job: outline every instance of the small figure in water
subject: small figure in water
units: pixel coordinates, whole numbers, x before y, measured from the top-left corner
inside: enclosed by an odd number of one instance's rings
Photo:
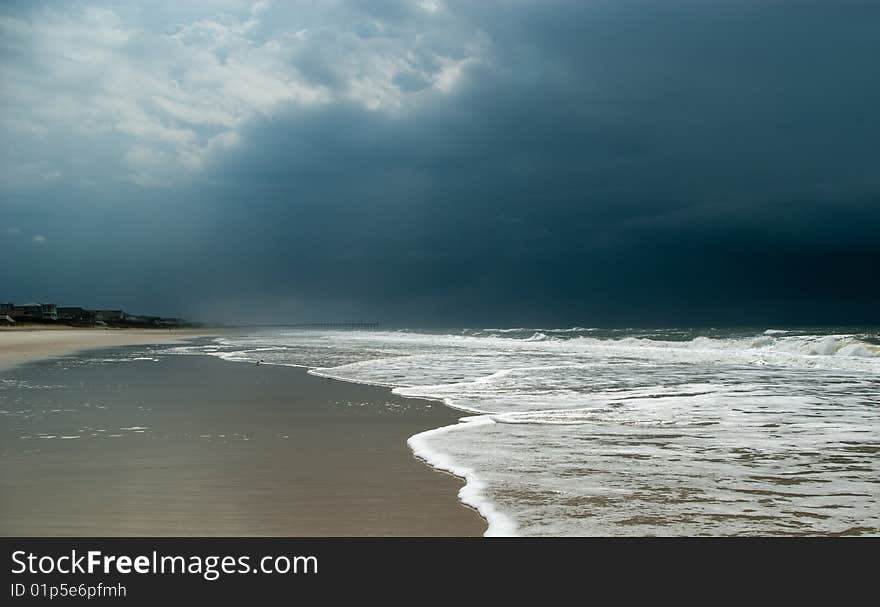
[[[263,361],[261,360],[263,359],[259,360],[256,364],[257,364],[257,366],[261,365]]]

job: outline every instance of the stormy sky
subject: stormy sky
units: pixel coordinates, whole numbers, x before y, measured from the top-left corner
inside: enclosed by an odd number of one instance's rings
[[[877,323],[880,317],[880,2],[839,0],[522,0],[204,1],[3,3],[0,18],[0,301],[36,300],[228,321],[377,320],[387,325],[590,326]]]

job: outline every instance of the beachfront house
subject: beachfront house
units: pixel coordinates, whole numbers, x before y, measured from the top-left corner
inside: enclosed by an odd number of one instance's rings
[[[95,320],[95,312],[81,307],[75,307],[65,306],[63,307],[58,307],[58,319],[61,320],[81,322],[90,322]]]
[[[164,318],[157,316],[137,315],[129,314],[121,310],[91,310],[76,306],[63,306],[59,307],[52,303],[29,303],[25,304],[5,303],[0,303],[0,321],[5,322],[3,318],[8,316],[11,322],[17,321],[43,323],[58,321],[75,325],[120,326],[162,327],[179,327],[189,325],[185,320],[178,318]]]
[[[24,304],[2,303],[0,306],[0,314],[8,316],[14,319],[39,320],[57,320],[57,306],[52,303],[28,303]]]
[[[97,310],[94,312],[96,320],[106,322],[120,322],[125,318],[126,314],[120,310]]]
[[[81,318],[83,313],[83,308],[79,307],[58,307],[58,316],[59,320],[77,320]]]

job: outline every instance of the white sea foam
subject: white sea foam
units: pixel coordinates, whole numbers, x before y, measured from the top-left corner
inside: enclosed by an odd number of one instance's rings
[[[497,509],[494,503],[487,499],[484,495],[485,484],[480,480],[474,470],[457,463],[445,453],[432,448],[430,439],[458,429],[457,424],[422,432],[410,438],[408,444],[416,456],[422,458],[434,468],[446,471],[464,479],[466,483],[459,492],[458,496],[461,502],[474,508],[487,520],[488,526],[485,536],[509,536],[516,535],[516,526],[511,518]],[[495,423],[487,417],[462,418],[461,423],[473,426]]]
[[[546,341],[550,339],[545,333],[541,332],[536,332],[530,337],[524,340],[527,342]]]

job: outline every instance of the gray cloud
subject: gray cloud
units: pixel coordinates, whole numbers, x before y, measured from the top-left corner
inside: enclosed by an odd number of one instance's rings
[[[873,148],[880,135],[880,86],[872,74],[880,43],[871,26],[880,14],[875,3],[803,1],[714,3],[625,0],[589,2],[392,2],[255,5],[223,2],[202,10],[160,4],[155,11],[129,7],[11,8],[3,17],[3,131],[1,202],[9,223],[53,238],[26,254],[15,239],[0,239],[0,254],[24,254],[9,280],[10,296],[102,299],[102,303],[213,317],[315,318],[328,315],[374,317],[391,324],[874,322],[880,287],[870,277],[880,263],[880,174]]]

